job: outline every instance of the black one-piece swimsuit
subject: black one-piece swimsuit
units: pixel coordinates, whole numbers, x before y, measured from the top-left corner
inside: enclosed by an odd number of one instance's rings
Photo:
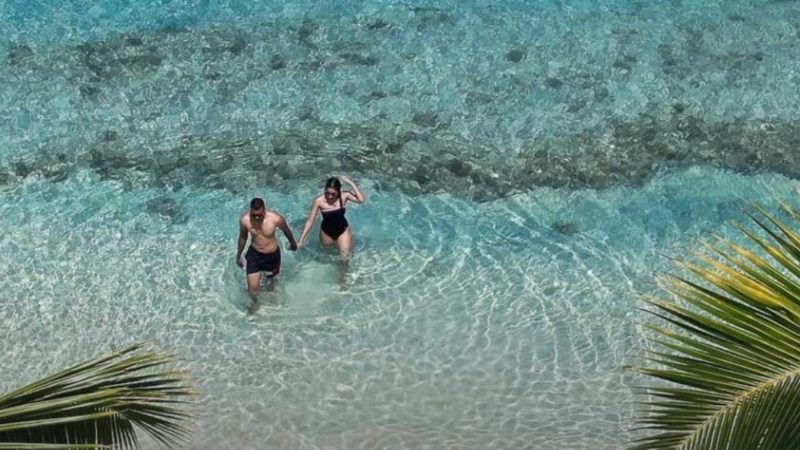
[[[348,227],[348,223],[345,217],[346,208],[343,206],[341,198],[339,200],[340,204],[339,208],[328,210],[321,210],[322,217],[321,230],[327,235],[335,241],[343,234]]]

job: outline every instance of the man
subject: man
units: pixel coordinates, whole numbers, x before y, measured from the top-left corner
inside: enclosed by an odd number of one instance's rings
[[[261,281],[261,272],[268,272],[267,278],[275,277],[280,271],[281,257],[280,248],[275,234],[277,227],[281,230],[289,241],[291,251],[296,251],[298,247],[291,229],[283,216],[275,212],[267,210],[264,200],[260,198],[253,198],[250,203],[250,211],[242,214],[239,221],[240,227],[236,263],[240,268],[245,266],[241,256],[250,234],[251,241],[250,247],[245,255],[248,291],[255,300],[259,290]]]

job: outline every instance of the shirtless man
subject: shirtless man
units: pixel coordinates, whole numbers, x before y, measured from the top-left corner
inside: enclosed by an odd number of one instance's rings
[[[275,212],[267,210],[264,200],[260,198],[253,198],[250,203],[250,211],[242,214],[239,221],[240,227],[236,262],[239,267],[245,267],[245,262],[242,258],[242,253],[247,242],[249,233],[251,240],[250,247],[245,255],[248,290],[254,300],[259,291],[261,279],[261,272],[268,272],[267,278],[275,277],[280,271],[281,258],[280,249],[275,233],[277,228],[281,229],[284,234],[289,241],[291,251],[296,251],[298,247],[291,229],[283,216]]]

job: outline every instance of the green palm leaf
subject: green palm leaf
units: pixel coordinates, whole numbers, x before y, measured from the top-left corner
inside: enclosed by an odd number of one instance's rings
[[[189,439],[189,426],[194,417],[185,410],[196,393],[186,372],[164,368],[174,361],[169,355],[146,350],[143,344],[138,344],[107,356],[85,362],[0,396],[0,449],[64,449],[139,448],[135,429],[142,429],[156,440],[168,446],[176,446]]]
[[[705,246],[716,258],[700,255],[698,264],[681,264],[697,281],[679,277],[669,277],[666,291],[679,300],[647,299],[653,314],[671,325],[664,327],[648,323],[644,327],[651,332],[649,339],[663,350],[648,352],[649,367],[639,367],[637,371],[661,381],[645,390],[650,399],[644,403],[648,410],[638,422],[652,433],[635,441],[633,449],[722,449],[731,450],[744,449],[779,450],[800,448],[800,235],[789,226],[760,208],[753,206],[760,215],[747,214],[768,238],[741,227],[742,232],[764,255],[720,238],[718,244]],[[800,214],[783,203],[783,209],[794,222],[800,221]]]

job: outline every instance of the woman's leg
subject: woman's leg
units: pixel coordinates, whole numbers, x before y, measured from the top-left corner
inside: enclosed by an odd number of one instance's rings
[[[321,243],[323,247],[327,247],[331,245],[336,243],[336,241],[322,231],[320,231],[319,234],[320,243]]]
[[[338,245],[340,253],[340,256],[343,261],[347,261],[350,256],[352,248],[352,234],[349,226],[339,237],[336,241]]]

